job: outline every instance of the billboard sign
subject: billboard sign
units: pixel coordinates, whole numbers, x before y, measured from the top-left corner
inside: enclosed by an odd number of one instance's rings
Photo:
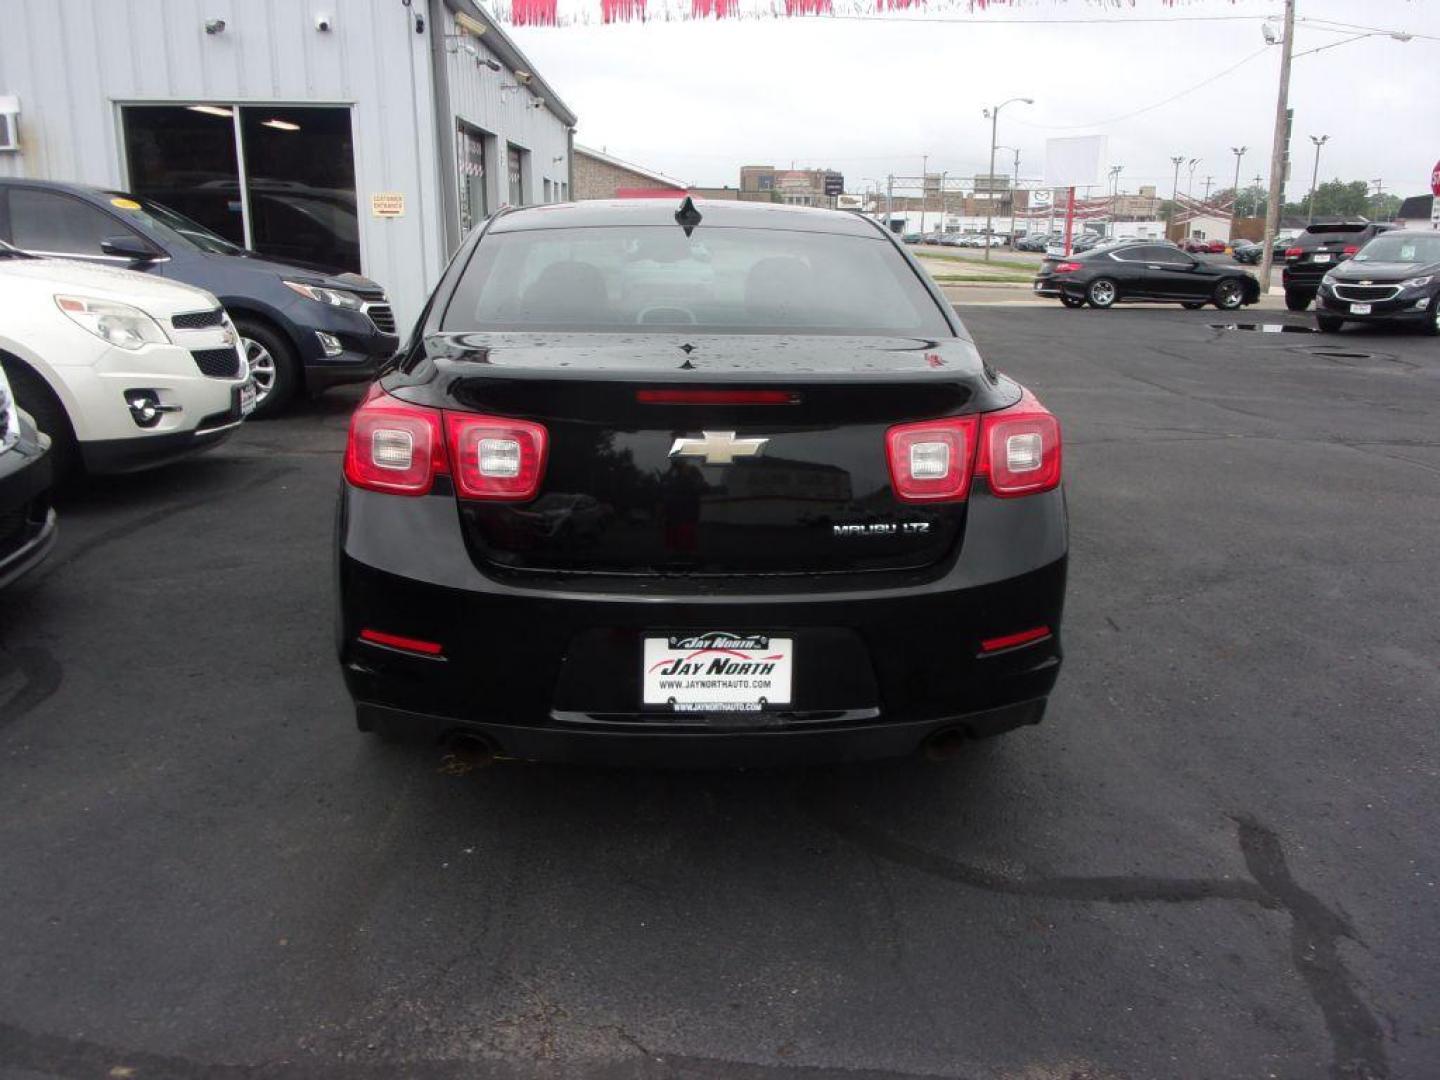
[[[1106,155],[1107,137],[1102,135],[1048,139],[1046,143],[1046,161],[1044,186],[1051,188],[1063,188],[1097,186],[1103,183],[1101,176]]]

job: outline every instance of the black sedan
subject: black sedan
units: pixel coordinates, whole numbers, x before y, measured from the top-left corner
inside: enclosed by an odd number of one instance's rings
[[[1232,256],[1235,262],[1247,265],[1258,265],[1262,260],[1265,245],[1246,240],[1235,241],[1232,250]]]
[[[206,289],[220,299],[239,331],[256,388],[256,416],[275,414],[301,392],[315,393],[330,386],[369,380],[399,345],[393,312],[381,287],[362,276],[266,258],[234,244],[158,202],[123,192],[23,179],[0,179],[0,239],[32,253],[71,258],[146,272]]]
[[[4,370],[0,367],[0,589],[41,562],[54,543],[56,534],[55,515],[49,499],[52,480],[52,463],[48,453],[50,439],[37,431],[30,417],[16,406]]]
[[[1259,300],[1259,284],[1252,275],[1231,265],[1208,261],[1186,253],[1172,245],[1146,242],[1104,245],[1068,258],[1046,258],[1033,283],[1035,294],[1058,297],[1067,307],[1109,308],[1121,301],[1177,301],[1195,310],[1210,302],[1223,310],[1234,310]]]
[[[1317,296],[1316,321],[1320,331],[1337,332],[1345,322],[1396,322],[1414,324],[1430,335],[1440,335],[1440,231],[1388,231],[1368,241],[1352,258],[1333,267],[1323,276]]]
[[[463,246],[440,282],[413,343],[351,418],[338,520],[339,656],[361,729],[457,739],[470,755],[642,763],[801,760],[950,752],[962,742],[1039,721],[1058,671],[1068,541],[1058,422],[1027,389],[985,364],[951,307],[909,254],[875,222],[840,211],[684,199],[587,202],[501,212]]]

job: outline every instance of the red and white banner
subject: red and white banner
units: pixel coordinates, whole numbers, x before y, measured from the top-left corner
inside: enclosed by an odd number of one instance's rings
[[[561,26],[654,21],[660,22],[840,16],[852,17],[881,16],[898,12],[921,11],[938,14],[977,14],[993,9],[1019,10],[1063,4],[1111,16],[1116,10],[1135,10],[1140,0],[948,0],[484,0],[487,9],[497,21],[519,26]],[[1189,0],[1152,0],[1156,8],[1168,8],[1185,4]]]

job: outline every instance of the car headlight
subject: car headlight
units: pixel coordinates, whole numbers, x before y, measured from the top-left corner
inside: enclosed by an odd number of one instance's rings
[[[78,296],[56,295],[55,302],[62,312],[79,326],[112,345],[131,351],[139,350],[148,344],[168,344],[171,340],[165,331],[154,318],[139,308],[118,302]]]
[[[1433,279],[1433,275],[1427,275],[1406,280],[1401,283],[1401,288],[1420,288],[1429,285]]]
[[[1328,272],[1321,278],[1321,284],[1324,286],[1334,286],[1335,280],[1332,272]]]
[[[293,291],[306,298],[330,306],[357,311],[362,307],[362,300],[352,293],[293,281],[285,280],[284,284]]]

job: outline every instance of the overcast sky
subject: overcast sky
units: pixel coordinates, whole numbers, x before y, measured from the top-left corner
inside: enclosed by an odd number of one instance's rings
[[[741,164],[838,168],[852,192],[889,173],[919,175],[925,153],[931,170],[970,176],[987,168],[990,128],[982,107],[1017,95],[1035,98],[1035,105],[1013,104],[1002,110],[998,142],[1021,150],[1021,178],[1042,177],[1046,137],[1100,133],[1109,137],[1109,163],[1122,165],[1121,190],[1153,182],[1168,196],[1174,155],[1200,158],[1193,191],[1200,196],[1207,174],[1217,189],[1233,182],[1233,146],[1246,145],[1241,184],[1267,172],[1280,49],[1264,49],[1260,18],[1281,12],[1279,0],[1196,0],[1171,7],[1154,0],[1117,8],[1083,0],[1033,0],[972,15],[944,12],[947,21],[856,21],[820,18],[513,29],[512,35],[553,88],[580,117],[577,141],[697,185],[736,185]],[[1321,179],[1384,179],[1384,191],[1407,195],[1428,191],[1430,171],[1440,157],[1440,40],[1375,37],[1295,59],[1290,93],[1295,119],[1290,199],[1308,191],[1314,150],[1308,135],[1330,135],[1321,157]],[[1299,0],[1299,15],[1440,36],[1440,0]],[[1117,119],[1183,91],[1258,52],[1262,53],[1201,89],[1140,115]],[[1345,39],[1300,25],[1296,52]],[[995,171],[1011,171],[1014,156],[1001,152]],[[1082,18],[1081,25],[1014,21]]]

